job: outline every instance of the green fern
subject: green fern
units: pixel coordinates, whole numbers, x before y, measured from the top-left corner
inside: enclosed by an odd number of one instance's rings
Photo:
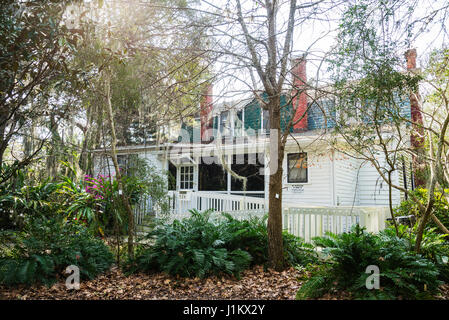
[[[316,270],[314,270],[313,276],[309,278],[305,281],[297,292],[296,297],[297,300],[314,299],[319,297],[330,290],[332,286],[332,278],[329,274],[329,266],[325,264],[321,265],[318,265]]]
[[[266,219],[253,219],[240,221],[227,214],[212,217],[212,211],[200,212],[192,209],[191,216],[180,221],[176,220],[171,224],[160,224],[146,237],[153,240],[154,244],[146,248],[138,255],[134,261],[128,261],[125,267],[126,272],[133,272],[142,271],[146,272],[163,271],[170,274],[191,277],[205,277],[211,274],[227,273],[239,277],[242,270],[246,269],[252,264],[262,264],[267,262],[268,258]],[[315,255],[311,247],[305,245],[301,239],[285,233],[284,238],[285,255],[290,264],[302,263],[306,264],[314,259]]]
[[[409,240],[405,238],[398,238],[393,231],[389,229],[377,235],[366,233],[364,229],[356,225],[350,232],[338,235],[330,234],[324,237],[314,239],[315,244],[322,247],[328,258],[325,263],[326,267],[314,272],[312,276],[302,287],[298,292],[297,299],[318,297],[328,292],[339,291],[347,291],[352,293],[354,298],[361,299],[392,299],[400,297],[407,299],[415,299],[419,297],[429,297],[436,293],[441,282],[438,280],[439,270],[434,262],[424,256],[419,255],[411,251],[412,246]],[[368,276],[365,272],[368,265],[377,265],[380,270],[380,282],[381,290],[368,290],[365,283]]]

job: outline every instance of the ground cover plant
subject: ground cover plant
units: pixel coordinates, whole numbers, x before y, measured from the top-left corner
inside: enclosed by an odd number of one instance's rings
[[[109,249],[102,240],[93,236],[86,227],[77,223],[68,223],[60,219],[33,219],[26,226],[23,232],[3,232],[0,250],[0,284],[11,285],[23,284],[27,285],[40,284],[50,285],[56,281],[69,265],[76,265],[80,270],[81,279],[92,279],[101,273],[109,269],[113,262],[113,255]]]
[[[432,230],[425,233],[425,237],[422,254],[417,254],[412,250],[416,236],[406,237],[397,237],[394,228],[390,227],[376,235],[367,232],[356,224],[350,232],[337,235],[328,233],[326,237],[319,237],[314,239],[315,246],[321,247],[326,258],[312,270],[312,275],[302,286],[297,294],[297,299],[318,298],[329,293],[346,292],[350,294],[351,298],[360,299],[422,299],[433,298],[446,275],[444,271],[448,264],[443,262],[448,251],[442,251],[441,238],[435,236]],[[366,279],[372,274],[366,272],[366,268],[371,265],[377,266],[380,271],[380,288],[368,290],[366,286]],[[401,226],[401,232],[405,231],[406,226]]]

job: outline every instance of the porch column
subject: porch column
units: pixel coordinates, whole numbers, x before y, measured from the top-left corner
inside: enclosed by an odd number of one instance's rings
[[[231,175],[229,171],[225,171],[227,172],[227,194],[230,194],[231,192]],[[229,166],[231,167],[232,165],[231,160],[232,162],[232,155],[226,155],[227,159],[226,160]]]
[[[264,153],[264,176],[264,201],[265,199],[264,205],[267,210],[268,208],[269,202],[268,204],[269,195],[269,152],[267,151],[265,152]]]

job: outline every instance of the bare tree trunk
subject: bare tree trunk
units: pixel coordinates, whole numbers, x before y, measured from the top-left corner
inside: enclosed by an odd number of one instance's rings
[[[395,228],[396,234],[399,238],[399,232],[397,223],[395,218],[394,215],[392,200],[392,182],[391,178],[392,170],[388,171],[388,180],[389,198],[389,208],[391,217]]]
[[[123,187],[122,178],[117,158],[116,146],[117,140],[115,130],[115,126],[114,122],[110,91],[110,74],[106,72],[106,103],[105,107],[108,120],[111,132],[111,155],[115,169],[117,182],[123,203],[128,215],[128,255],[130,259],[134,259],[134,215],[128,198]]]
[[[415,246],[415,250],[418,254],[420,252],[421,244],[425,227],[430,216],[432,212],[434,201],[434,194],[437,181],[437,167],[433,162],[430,166],[430,180],[427,194],[428,196],[427,204],[424,212],[420,212],[422,213],[421,221],[420,219],[417,230],[416,241]],[[440,139],[436,156],[436,160],[441,158],[442,143]],[[430,140],[429,138],[429,148],[432,155],[434,154],[434,146],[432,140],[432,138],[429,133]]]
[[[89,105],[87,109],[87,123],[85,129],[84,135],[84,139],[82,143],[82,148],[79,160],[79,165],[82,170],[84,173],[88,173],[88,161],[89,155],[88,155],[91,139],[92,132],[91,127],[92,129],[93,115],[93,106]]]
[[[283,170],[282,166],[284,151],[284,147],[281,143],[280,126],[280,113],[279,102],[276,107],[276,100],[270,103],[270,126],[271,130],[270,135],[270,168],[269,191],[269,207],[267,231],[268,231],[268,247],[269,261],[272,267],[278,271],[282,270],[285,266],[283,251],[282,222],[282,180]],[[271,172],[273,168],[275,172]]]
[[[3,163],[4,154],[6,150],[8,143],[9,142],[5,140],[6,130],[6,118],[5,120],[6,114],[5,116],[6,112],[7,111],[1,110],[5,108],[3,106],[0,110],[0,168],[2,167]]]

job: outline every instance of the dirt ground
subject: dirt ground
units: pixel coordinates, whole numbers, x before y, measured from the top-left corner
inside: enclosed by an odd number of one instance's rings
[[[23,287],[11,288],[0,287],[0,299],[11,299],[26,300],[30,299],[61,300],[79,300],[144,299],[170,300],[183,299],[209,299],[275,300],[288,299],[295,299],[296,293],[301,283],[297,280],[301,272],[292,268],[279,273],[271,269],[264,271],[263,266],[257,266],[252,269],[242,272],[240,281],[233,276],[213,277],[202,279],[196,279],[177,278],[161,273],[151,275],[143,274],[136,274],[126,277],[119,268],[114,267],[108,272],[90,281],[81,281],[80,290],[66,290],[65,280],[60,281],[49,288],[44,286],[27,288]]]
[[[261,266],[257,266],[249,270],[242,272],[240,281],[232,276],[212,277],[201,279],[178,278],[161,273],[149,275],[145,274],[134,274],[126,277],[119,268],[114,267],[108,272],[91,281],[82,281],[79,290],[67,290],[65,284],[65,278],[50,287],[43,286],[7,288],[0,286],[0,300],[294,300],[297,292],[302,283],[303,275],[299,270],[292,268],[279,273],[270,269],[266,270]],[[322,296],[321,300],[340,300],[351,299],[348,294],[342,292],[334,295],[329,294]],[[445,284],[440,289],[441,294],[436,299],[449,300],[449,285]]]

